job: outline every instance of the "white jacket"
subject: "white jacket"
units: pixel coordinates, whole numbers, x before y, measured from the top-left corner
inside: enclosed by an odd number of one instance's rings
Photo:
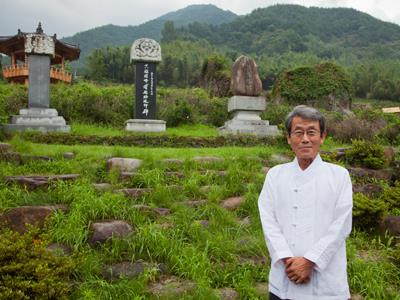
[[[303,171],[300,167],[296,159],[292,162],[276,166],[269,170],[258,201],[261,221],[266,242],[271,258],[271,267],[269,277],[269,290],[282,299],[315,300],[344,300],[350,298],[346,268],[347,267],[345,241],[351,230],[352,220],[352,186],[350,176],[345,168],[325,162],[324,163],[318,154],[311,165]],[[284,265],[281,259],[293,256],[303,256],[316,264],[310,281],[305,284],[296,284],[290,281],[286,275]]]

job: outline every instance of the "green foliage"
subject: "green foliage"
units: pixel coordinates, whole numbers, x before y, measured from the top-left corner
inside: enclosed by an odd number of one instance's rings
[[[346,107],[350,106],[353,92],[350,79],[341,67],[332,63],[324,63],[310,67],[301,67],[282,73],[274,86],[272,92],[273,99],[281,99],[293,105],[306,103],[331,110],[335,110],[336,106],[342,107]],[[331,103],[330,97],[335,97],[337,103]]]
[[[365,195],[361,193],[357,193],[353,195],[353,216],[354,224],[359,227],[365,229],[370,229],[375,227],[381,219],[384,214],[387,210],[387,206],[383,200],[379,199],[370,199]]]
[[[45,241],[43,236],[39,235],[37,231],[32,230],[22,235],[3,228],[0,232],[0,299],[66,299],[72,288],[70,276],[76,265],[73,259],[65,256],[58,255],[46,249]]]
[[[188,103],[184,101],[179,101],[167,107],[164,111],[164,119],[167,123],[167,126],[172,126],[174,127],[183,124],[187,124],[194,123],[194,113]]]
[[[110,124],[116,126],[121,126],[126,120],[131,118],[131,111],[128,107],[132,107],[132,99],[133,91],[130,86],[114,85],[116,86],[98,86],[84,82],[82,82],[68,86],[61,84],[53,85],[51,89],[52,106],[57,109],[60,115],[70,122],[82,122],[91,123]]]
[[[385,159],[384,151],[383,147],[379,144],[367,141],[361,140],[353,140],[351,149],[347,150],[345,157],[346,162],[353,166],[370,168],[373,169],[380,169],[384,168],[387,164],[386,157]]]
[[[162,39],[161,37],[161,42],[166,43],[173,41],[177,39],[177,34],[175,30],[174,23],[173,21],[166,21],[162,30],[161,31]]]
[[[201,85],[206,88],[209,92],[211,96],[217,96],[221,97],[229,95],[230,86],[230,82],[231,72],[229,63],[226,57],[218,54],[214,54],[209,56],[204,60],[201,73]]]
[[[383,192],[380,198],[388,205],[389,209],[399,209],[400,207],[400,183],[399,181],[392,187],[386,187]]]

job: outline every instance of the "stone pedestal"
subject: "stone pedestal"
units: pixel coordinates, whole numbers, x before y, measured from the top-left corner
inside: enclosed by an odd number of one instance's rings
[[[166,121],[161,120],[145,119],[130,119],[126,121],[126,128],[124,128],[128,131],[149,132],[162,132],[166,131]]]
[[[243,96],[234,96],[229,99],[228,106],[228,112],[233,112],[233,118],[225,123],[219,130],[220,134],[250,134],[260,136],[274,136],[279,135],[279,131],[276,125],[269,125],[269,122],[261,119],[260,115],[265,110],[266,106],[265,98],[261,97]]]
[[[22,109],[19,111],[19,115],[15,115],[11,117],[11,124],[4,125],[4,129],[6,132],[34,130],[44,132],[56,131],[63,132],[70,132],[70,126],[66,125],[66,122],[62,116],[58,116],[58,113],[56,109],[44,108],[29,108],[27,109]]]

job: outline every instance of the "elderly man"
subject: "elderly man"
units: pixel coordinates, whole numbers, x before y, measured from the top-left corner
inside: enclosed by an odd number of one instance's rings
[[[271,259],[271,267],[269,275],[269,283],[270,299],[327,300],[344,300],[350,298],[349,288],[347,280],[345,240],[351,231],[352,217],[352,185],[347,169],[321,160],[319,150],[326,137],[325,118],[319,111],[313,108],[302,105],[296,107],[286,118],[287,141],[297,157],[292,162],[275,166],[268,172],[263,188],[259,197],[259,211],[264,234]]]

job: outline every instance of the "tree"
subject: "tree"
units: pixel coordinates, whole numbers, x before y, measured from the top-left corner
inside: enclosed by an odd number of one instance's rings
[[[178,36],[174,26],[174,22],[172,21],[166,21],[164,24],[164,26],[161,32],[162,34],[161,42],[166,43],[176,40]]]

